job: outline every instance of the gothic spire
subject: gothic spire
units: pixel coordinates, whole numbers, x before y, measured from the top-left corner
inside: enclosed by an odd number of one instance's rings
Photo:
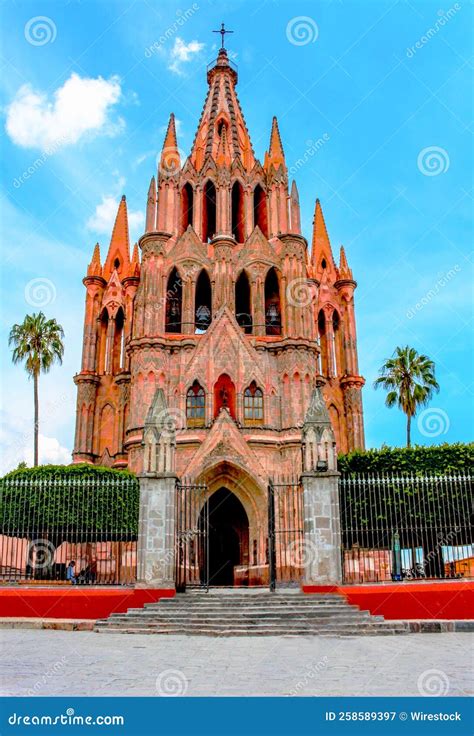
[[[293,180],[291,188],[290,199],[290,232],[296,234],[301,234],[300,210],[298,189],[295,180]]]
[[[146,216],[146,223],[145,232],[153,232],[156,228],[155,229],[156,219],[156,190],[155,177],[153,176],[150,182],[148,193],[147,201]]]
[[[225,48],[220,48],[217,59],[210,65],[207,76],[209,87],[189,158],[195,169],[199,172],[209,159],[216,161],[223,130],[226,127],[226,135],[231,161],[239,157],[247,173],[251,171],[255,163],[255,159],[250,138],[235,88],[238,80],[238,76],[235,66],[229,59]]]
[[[87,276],[102,276],[102,270],[100,254],[100,247],[98,241],[95,245],[92,258],[87,270]]]
[[[285,167],[285,159],[277,119],[274,115],[272,122],[272,125],[269,148],[265,155],[264,168],[268,169],[272,164],[276,170],[280,166]]]
[[[174,113],[171,113],[160,158],[160,173],[166,176],[172,175],[178,173],[181,167],[180,154],[178,148]]]
[[[315,267],[324,268],[321,264],[325,261],[328,266],[335,268],[335,265],[329,238],[319,198],[316,202],[313,223],[312,252],[311,257],[312,263]]]
[[[344,248],[341,244],[340,252],[339,273],[339,277],[342,279],[346,279],[353,280],[352,270],[349,268]]]
[[[125,267],[129,265],[130,261],[130,254],[128,218],[126,199],[124,194],[120,201],[113,229],[107,256],[104,266],[104,276],[107,280],[115,269],[119,272],[125,273]]]

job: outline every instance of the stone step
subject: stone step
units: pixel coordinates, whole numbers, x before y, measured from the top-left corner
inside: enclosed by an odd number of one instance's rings
[[[251,609],[268,608],[283,610],[293,610],[297,608],[316,608],[324,610],[336,610],[349,607],[354,608],[358,606],[342,602],[311,604],[303,601],[285,602],[276,602],[264,601],[252,603],[248,603],[244,601],[239,602],[232,605],[203,601],[198,604],[193,602],[177,602],[173,604],[151,603],[146,603],[144,608],[148,610],[165,609],[184,609],[203,610],[207,609],[211,610],[237,610],[242,607]]]
[[[230,603],[223,603],[219,601],[201,601],[197,602],[191,601],[177,601],[174,603],[150,602],[145,604],[144,608],[151,609],[162,608],[171,609],[182,609],[180,608],[194,609],[209,608],[221,610],[236,610],[242,607],[249,608],[271,608],[292,610],[297,607],[309,608],[334,609],[350,607],[357,607],[342,600],[330,602],[305,602],[304,600],[284,601],[271,601],[266,600],[250,602],[243,600]]]
[[[277,611],[269,609],[255,611],[249,610],[223,612],[215,611],[208,611],[204,612],[187,610],[183,609],[178,611],[142,611],[139,609],[129,609],[126,614],[118,612],[110,615],[113,617],[126,615],[146,619],[160,618],[178,620],[187,620],[191,618],[207,618],[211,620],[246,618],[258,619],[263,618],[274,617],[283,620],[290,620],[296,617],[300,617],[304,618],[315,617],[326,620],[343,616],[350,618],[370,618],[369,612],[349,609],[343,609],[337,612],[328,612],[315,609],[288,611]]]
[[[226,607],[224,608],[212,606],[186,606],[182,605],[174,607],[146,606],[142,609],[138,608],[129,609],[130,612],[136,612],[141,611],[146,614],[160,612],[172,615],[182,612],[210,614],[215,613],[222,615],[235,614],[240,612],[245,613],[264,613],[270,611],[278,612],[279,614],[288,616],[300,612],[316,611],[322,615],[336,615],[340,612],[349,611],[356,612],[360,612],[359,608],[355,606],[337,606],[332,607],[318,606],[246,606]]]
[[[136,619],[114,620],[109,619],[97,621],[97,625],[124,626],[164,629],[173,628],[205,628],[216,631],[228,628],[280,628],[284,627],[288,630],[292,628],[322,629],[331,628],[349,628],[354,629],[368,627],[384,627],[398,625],[394,622],[374,621],[369,620],[359,621],[348,620],[334,621],[310,621],[298,619],[291,622],[285,621],[222,621],[218,622],[198,621],[190,621],[185,623],[170,621],[145,621]]]
[[[359,629],[336,627],[324,629],[310,628],[295,628],[290,630],[286,627],[270,628],[263,628],[257,629],[253,627],[238,629],[234,627],[224,628],[218,631],[212,628],[197,627],[192,629],[179,627],[164,629],[157,629],[150,627],[139,628],[135,627],[117,627],[96,625],[95,631],[99,633],[112,633],[146,635],[203,636],[276,636],[281,637],[304,636],[335,637],[375,635],[380,636],[409,634],[409,629],[391,627],[377,628],[369,626]]]
[[[111,625],[133,625],[137,624],[145,626],[180,626],[185,627],[189,626],[204,625],[210,628],[224,626],[283,626],[290,627],[294,625],[314,626],[349,625],[359,626],[374,623],[385,623],[379,619],[374,621],[369,618],[354,618],[343,616],[337,619],[323,619],[315,617],[310,618],[302,617],[296,617],[290,620],[279,618],[233,618],[226,619],[192,618],[186,620],[166,619],[146,619],[135,616],[128,617],[114,616],[109,619]]]
[[[107,619],[96,622],[96,631],[114,633],[120,632],[129,633],[222,636],[347,636],[380,634],[384,635],[408,633],[409,628],[405,623],[387,622],[380,616],[375,617],[353,605],[348,604],[343,596],[336,594],[326,594],[322,596],[306,597],[299,592],[273,594],[267,590],[250,594],[245,591],[231,592],[189,593],[147,604],[142,608],[129,609],[126,613],[113,614]]]
[[[291,600],[298,598],[302,600],[318,600],[325,601],[344,600],[340,593],[320,593],[316,595],[307,595],[299,591],[292,593],[287,593],[276,591],[272,594],[268,589],[257,593],[252,593],[250,588],[242,591],[227,593],[220,593],[210,590],[208,592],[200,590],[199,592],[186,591],[186,593],[178,593],[172,598],[162,598],[160,601],[170,603],[184,597],[189,601],[193,600],[206,599],[232,601],[238,600],[240,598],[250,601],[265,598],[273,600],[280,600],[284,599]]]

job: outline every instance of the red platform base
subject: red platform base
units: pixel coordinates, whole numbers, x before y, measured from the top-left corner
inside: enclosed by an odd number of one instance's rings
[[[158,601],[161,597],[173,597],[175,593],[174,589],[120,589],[88,588],[80,586],[72,586],[61,588],[0,588],[0,617],[22,617],[76,619],[98,619],[107,617],[112,613],[126,612],[128,608],[137,607],[143,607],[145,603]]]
[[[353,586],[303,586],[303,592],[311,594],[336,592],[344,596],[350,604],[357,605],[360,609],[369,611],[374,615],[381,615],[390,620],[424,619],[462,620],[474,618],[474,581],[457,580],[448,582],[409,582]]]

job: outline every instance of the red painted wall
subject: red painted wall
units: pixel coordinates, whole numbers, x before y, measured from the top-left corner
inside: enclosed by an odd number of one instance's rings
[[[143,607],[145,603],[154,602],[163,597],[174,597],[175,591],[171,589],[89,589],[79,586],[65,588],[12,588],[0,589],[0,617],[23,617],[73,619],[97,619],[106,617],[113,613],[125,612],[128,608],[137,607]]]
[[[315,593],[336,592],[344,596],[350,604],[357,605],[360,609],[369,611],[374,615],[382,615],[387,619],[435,619],[458,620],[474,618],[474,581],[455,581],[451,582],[423,582],[352,586],[303,586],[303,592],[308,593]]]

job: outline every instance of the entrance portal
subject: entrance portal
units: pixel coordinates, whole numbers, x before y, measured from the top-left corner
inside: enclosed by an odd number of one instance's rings
[[[234,567],[239,566],[248,568],[249,560],[249,521],[243,505],[233,493],[225,488],[221,488],[210,497],[201,512],[201,518],[209,512],[209,585],[214,586],[231,586],[236,583]]]

